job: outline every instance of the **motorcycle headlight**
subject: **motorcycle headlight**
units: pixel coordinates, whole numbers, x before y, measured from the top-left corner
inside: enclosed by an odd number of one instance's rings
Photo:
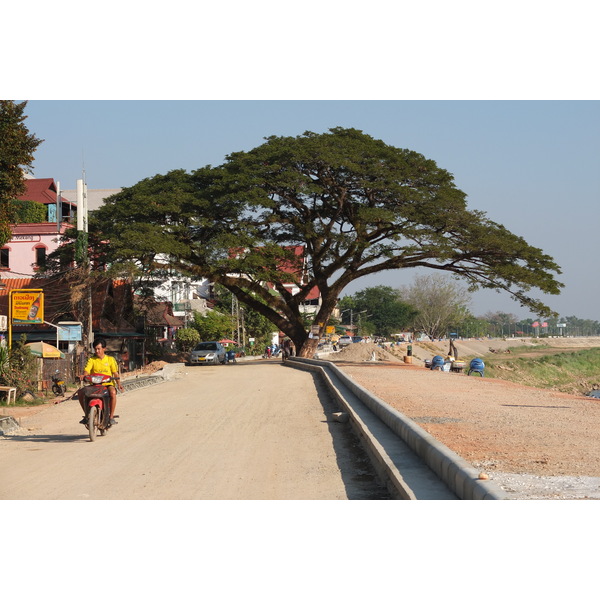
[[[98,375],[96,376],[92,376],[91,378],[91,382],[95,384],[99,384],[102,383],[103,377],[104,376]]]

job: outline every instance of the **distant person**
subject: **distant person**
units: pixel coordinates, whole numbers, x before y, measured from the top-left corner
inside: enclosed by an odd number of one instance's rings
[[[449,355],[454,357],[454,361],[458,359],[458,351],[456,347],[452,338],[450,338]]]

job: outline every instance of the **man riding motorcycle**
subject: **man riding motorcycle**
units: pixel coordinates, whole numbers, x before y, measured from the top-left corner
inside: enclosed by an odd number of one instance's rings
[[[116,381],[119,391],[123,392],[124,389],[120,381],[119,371],[117,363],[115,359],[105,353],[106,343],[105,339],[99,338],[93,342],[94,355],[88,359],[84,371],[84,377],[93,373],[112,376],[114,381]],[[116,390],[112,381],[104,385],[108,387],[110,398],[109,422],[111,426],[117,423],[113,417],[116,407]],[[84,411],[84,416],[80,423],[87,424],[87,417],[85,407],[85,388],[81,388],[78,393],[78,398],[83,411]]]

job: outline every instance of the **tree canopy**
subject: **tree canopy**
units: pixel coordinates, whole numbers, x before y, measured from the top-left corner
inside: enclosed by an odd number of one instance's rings
[[[322,300],[313,322],[323,331],[343,289],[351,282],[370,274],[393,269],[423,267],[449,272],[465,280],[472,290],[481,287],[506,291],[522,304],[542,313],[552,311],[542,302],[528,295],[533,288],[549,294],[558,294],[562,286],[553,275],[561,271],[552,258],[476,210],[467,210],[465,193],[456,187],[452,175],[415,151],[393,147],[358,130],[337,127],[322,134],[308,132],[296,137],[270,137],[261,145],[249,151],[233,152],[221,166],[201,168],[189,174],[179,170],[144,180],[107,199],[90,221],[90,231],[100,243],[93,249],[108,262],[136,261],[146,270],[170,268],[222,284],[246,304],[264,316],[292,339],[302,355],[310,355],[317,343],[308,336],[304,323],[305,304],[316,287]]]
[[[233,326],[231,314],[223,313],[213,310],[202,314],[195,311],[193,320],[190,326],[199,332],[200,340],[219,340],[231,336],[231,332]]]
[[[366,326],[371,328],[373,333],[386,337],[411,325],[418,312],[414,307],[399,299],[398,291],[388,286],[367,287],[351,296],[345,296],[338,305],[341,310],[352,310],[356,318],[353,324],[360,324],[362,331],[358,332],[363,334]],[[348,313],[343,322],[348,323]]]
[[[14,203],[17,197],[25,192],[24,172],[28,172],[34,159],[33,154],[39,144],[43,141],[30,134],[24,123],[26,117],[24,112],[27,102],[18,103],[7,100],[0,100],[0,247],[10,240],[11,236],[10,224],[14,222],[16,215]]]

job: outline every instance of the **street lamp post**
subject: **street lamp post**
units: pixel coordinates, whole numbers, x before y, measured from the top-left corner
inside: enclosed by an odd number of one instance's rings
[[[363,310],[358,313],[358,328],[357,335],[362,329],[362,315],[367,312],[367,310]],[[365,318],[372,316],[371,312],[370,314],[366,315],[365,314]]]
[[[353,323],[353,309],[351,308],[347,309],[345,309],[341,311],[340,312],[340,317],[344,313],[349,311],[350,313],[350,326],[352,329]]]
[[[368,308],[362,311],[356,311],[352,308],[348,308],[340,311],[340,316],[346,312],[350,312],[350,329],[354,329],[354,316],[358,316],[358,327],[360,330],[361,322],[361,315],[368,312]],[[367,317],[372,316],[372,314],[364,316]]]

